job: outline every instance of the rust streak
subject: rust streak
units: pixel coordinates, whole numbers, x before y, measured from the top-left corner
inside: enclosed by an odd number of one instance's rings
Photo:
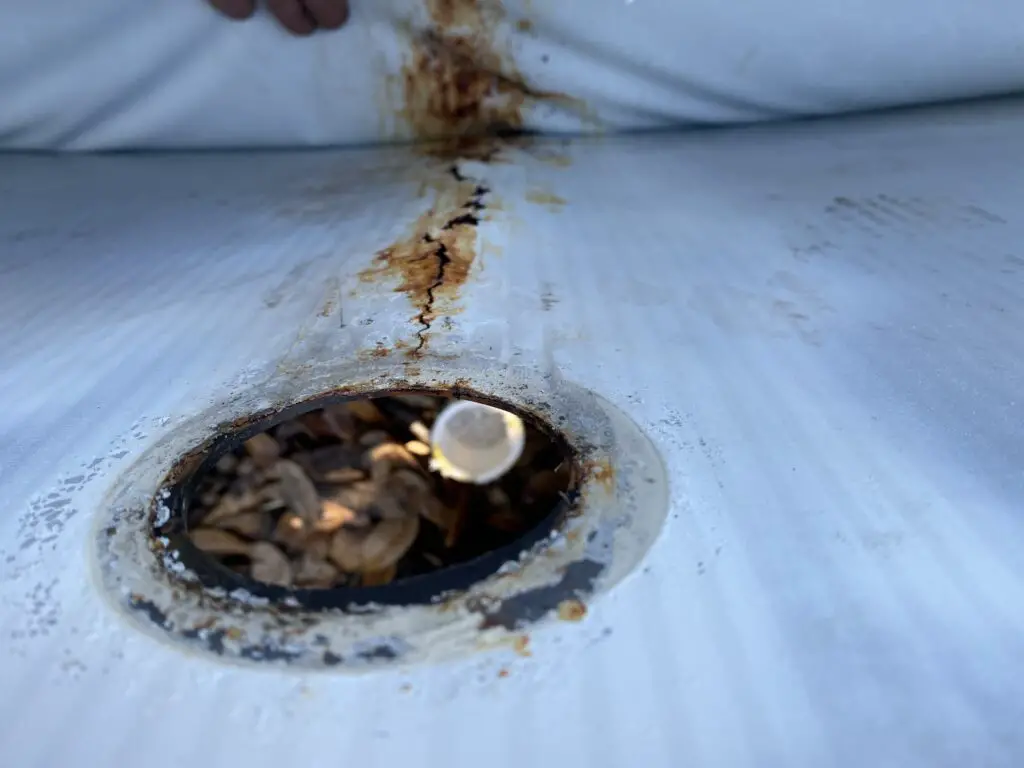
[[[615,487],[615,469],[607,459],[601,459],[588,462],[584,465],[584,473],[586,478],[592,480],[601,486],[603,490],[610,494],[614,493]]]
[[[586,106],[564,94],[539,90],[528,85],[498,33],[500,28],[508,32],[513,28],[505,23],[506,13],[498,0],[426,0],[427,24],[425,28],[411,30],[411,43],[399,80],[403,103],[397,115],[408,127],[414,139],[425,141],[442,141],[441,145],[428,148],[431,154],[447,157],[466,157],[486,161],[492,160],[508,138],[525,132],[524,108],[537,101],[557,102],[582,114]],[[521,30],[531,27],[529,19],[522,19],[514,26]]]
[[[557,612],[560,620],[572,622],[576,622],[580,621],[585,617],[587,610],[585,605],[580,601],[576,599],[571,599],[561,602],[558,606]]]
[[[381,278],[397,278],[396,292],[405,293],[415,311],[414,320],[419,326],[416,346],[405,353],[409,356],[418,356],[428,344],[428,334],[435,319],[459,312],[455,302],[470,273],[477,254],[477,228],[489,189],[460,174],[456,165],[450,169],[453,179],[437,186],[433,203],[414,223],[406,237],[377,253],[370,267],[360,273],[360,281],[374,282]]]

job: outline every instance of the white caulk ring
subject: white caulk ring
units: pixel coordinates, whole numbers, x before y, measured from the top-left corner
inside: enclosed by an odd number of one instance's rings
[[[432,449],[431,467],[446,477],[461,482],[485,484],[499,478],[512,468],[522,453],[525,439],[525,430],[522,420],[511,413],[475,401],[455,401],[439,414],[431,430],[430,437]]]

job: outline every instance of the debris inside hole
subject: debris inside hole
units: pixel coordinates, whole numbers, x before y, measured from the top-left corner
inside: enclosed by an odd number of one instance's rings
[[[464,484],[445,477],[431,468],[430,432],[436,418],[454,400],[445,396],[417,393],[348,400],[304,413],[255,435],[223,455],[197,479],[183,509],[191,544],[225,568],[261,583],[285,588],[322,589],[381,586],[399,580],[442,570],[509,546],[536,528],[562,503],[574,480],[573,464],[566,447],[526,420],[523,451],[510,471],[485,485]]]

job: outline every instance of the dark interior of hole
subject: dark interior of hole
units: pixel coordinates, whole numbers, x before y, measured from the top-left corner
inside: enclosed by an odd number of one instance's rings
[[[246,575],[248,560],[244,555],[215,558],[200,551],[189,541],[188,530],[197,524],[197,497],[218,461],[227,454],[245,456],[243,442],[254,435],[319,411],[322,407],[350,400],[336,395],[301,404],[216,439],[197,470],[169,489],[172,518],[158,533],[170,537],[184,564],[196,573],[204,584],[228,589],[243,588],[257,596],[278,599],[291,595],[304,607],[314,609],[341,608],[363,603],[402,604],[427,602],[446,592],[461,590],[490,575],[540,541],[561,524],[575,500],[578,473],[565,440],[528,414],[500,405],[522,417],[533,442],[542,445],[530,463],[530,470],[553,469],[560,465],[570,468],[564,491],[539,503],[518,505],[523,524],[506,531],[488,523],[487,487],[455,484],[455,491],[468,497],[463,529],[452,546],[445,547],[445,534],[437,526],[422,520],[415,544],[399,562],[393,581],[379,586],[362,586],[358,577],[332,588],[280,587],[260,582]],[[521,467],[493,484],[501,487],[514,501],[521,499],[527,471]],[[286,440],[290,449],[310,450],[330,445],[335,438],[316,437],[299,432]],[[440,395],[430,392],[374,395],[374,400],[389,416],[404,407],[392,395],[413,394]],[[454,484],[437,482],[451,493]],[[398,440],[409,437],[404,434],[392,434]],[[397,416],[391,426],[403,423]]]

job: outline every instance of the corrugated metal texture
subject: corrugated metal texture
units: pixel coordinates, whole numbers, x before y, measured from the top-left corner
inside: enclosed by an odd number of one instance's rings
[[[509,150],[503,163],[458,166],[491,189],[492,212],[480,228],[481,250],[449,328],[433,328],[428,355],[450,352],[549,365],[622,408],[652,437],[669,469],[673,504],[662,539],[637,573],[591,605],[586,621],[538,630],[528,659],[499,650],[456,662],[355,677],[233,667],[189,656],[139,633],[106,604],[93,579],[89,542],[105,492],[120,472],[179,422],[309,356],[339,356],[413,337],[419,329],[405,296],[355,277],[431,203],[422,193],[437,167],[404,150],[320,154],[1,158],[0,387],[0,495],[9,511],[0,519],[0,745],[10,765],[331,765],[340,764],[517,765],[900,766],[1019,765],[1024,756],[1024,566],[1022,399],[1024,304],[1024,183],[1013,161],[1024,149],[1024,106],[1010,104],[724,133],[598,139]]]

